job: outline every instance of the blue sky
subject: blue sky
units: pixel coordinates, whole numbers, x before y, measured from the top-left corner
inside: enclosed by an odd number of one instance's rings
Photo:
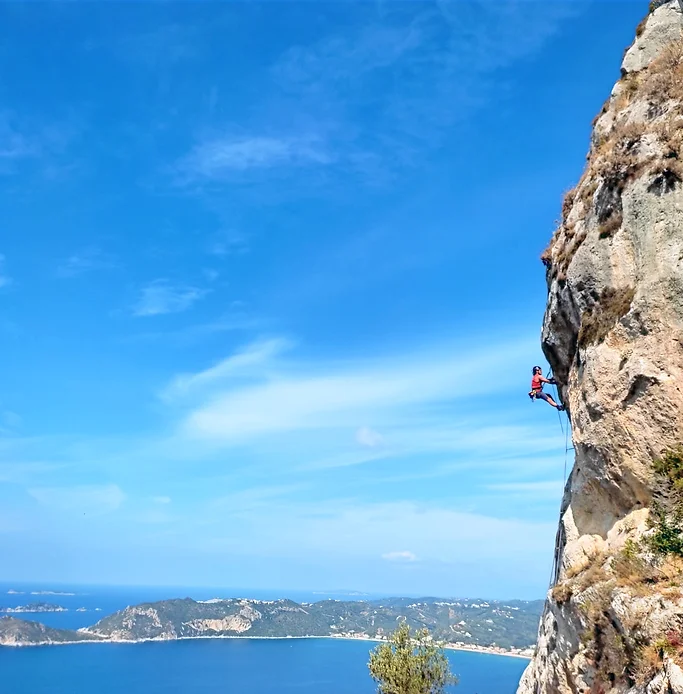
[[[555,412],[526,398],[531,366],[540,361],[539,332],[545,298],[544,272],[538,257],[552,233],[562,194],[581,174],[592,120],[618,76],[620,59],[647,2],[437,2],[107,3],[6,3],[0,7],[0,180],[0,342],[0,579],[63,582],[230,586],[277,589],[354,589],[387,593],[536,598],[545,593],[562,484],[564,441]]]

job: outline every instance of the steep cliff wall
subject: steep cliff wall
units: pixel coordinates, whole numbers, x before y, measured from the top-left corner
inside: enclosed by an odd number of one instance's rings
[[[595,122],[586,169],[576,188],[565,196],[562,222],[543,257],[547,270],[549,293],[542,335],[543,349],[559,382],[571,419],[576,458],[563,498],[556,550],[557,573],[543,616],[536,653],[521,682],[518,694],[638,692],[683,692],[683,560],[676,544],[683,516],[680,492],[683,488],[683,465],[673,453],[683,442],[683,18],[678,1],[656,5],[638,29],[635,41],[624,57],[621,78]],[[660,518],[659,531],[652,523]]]

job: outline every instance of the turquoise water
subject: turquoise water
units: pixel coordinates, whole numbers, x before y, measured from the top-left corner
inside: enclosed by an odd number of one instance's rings
[[[20,648],[0,648],[0,690],[5,694],[285,694],[373,694],[375,687],[368,674],[366,665],[373,643],[325,639],[260,640],[252,639],[202,639],[185,641],[131,644],[88,644],[65,646]],[[521,659],[476,653],[449,651],[453,671],[459,675],[462,683],[453,691],[459,694],[513,694],[526,663]]]

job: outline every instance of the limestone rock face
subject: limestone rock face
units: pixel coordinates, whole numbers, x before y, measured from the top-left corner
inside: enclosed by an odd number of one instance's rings
[[[660,3],[660,7],[649,17],[642,33],[624,57],[623,64],[623,69],[628,72],[634,72],[642,69],[658,56],[663,48],[670,43],[680,38],[680,4],[676,2]]]
[[[185,623],[187,627],[198,633],[203,634],[214,632],[215,633],[222,633],[227,632],[242,633],[248,631],[252,626],[252,622],[240,615],[233,615],[220,619],[196,619]]]
[[[561,386],[561,396],[570,414],[576,461],[565,489],[557,538],[555,586],[549,592],[535,655],[520,683],[518,694],[638,692],[651,694],[683,692],[683,678],[674,642],[683,627],[680,567],[672,567],[668,577],[641,583],[616,577],[614,560],[623,556],[628,541],[639,543],[649,532],[647,522],[653,495],[652,462],[683,442],[683,17],[678,1],[661,3],[638,29],[638,36],[624,57],[620,79],[595,123],[586,171],[563,203],[563,220],[543,258],[546,265],[549,291],[542,333],[542,347]],[[674,644],[662,647],[664,637]]]

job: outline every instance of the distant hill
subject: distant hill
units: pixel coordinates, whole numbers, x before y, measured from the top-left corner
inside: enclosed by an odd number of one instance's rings
[[[202,602],[186,598],[147,603],[126,608],[102,619],[92,626],[76,631],[50,629],[39,624],[7,617],[0,619],[0,645],[25,645],[86,640],[117,641],[167,640],[181,638],[230,636],[274,637],[337,636],[364,638],[382,638],[392,632],[400,620],[405,619],[413,628],[428,628],[436,639],[452,644],[479,647],[496,647],[507,650],[528,648],[535,641],[543,601],[498,601],[391,598],[369,601],[349,601],[329,600],[301,604],[288,600],[267,601],[243,599],[217,599]]]
[[[4,615],[0,620],[0,645],[11,646],[36,645],[46,645],[88,641],[101,641],[97,636],[76,631],[51,628],[39,623],[20,619]]]

